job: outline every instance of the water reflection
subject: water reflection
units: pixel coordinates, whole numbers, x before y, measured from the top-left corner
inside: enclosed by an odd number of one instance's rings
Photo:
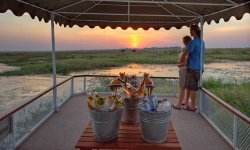
[[[96,70],[72,73],[71,75],[88,74],[114,75],[118,75],[119,72],[125,72],[130,75],[133,75],[142,76],[144,72],[150,73],[151,76],[155,76],[174,77],[178,77],[178,67],[175,66],[177,65],[168,65],[170,64],[162,65],[158,65],[136,64],[129,64],[129,65],[122,67],[117,67],[100,70]],[[205,64],[205,71],[203,75],[204,78],[213,78],[227,80],[249,80],[250,76],[250,61],[246,62],[235,62],[215,63]]]

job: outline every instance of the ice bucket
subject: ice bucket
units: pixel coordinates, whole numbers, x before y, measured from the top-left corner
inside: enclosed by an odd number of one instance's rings
[[[165,142],[167,138],[168,126],[169,124],[172,111],[172,109],[168,110],[170,111],[164,112],[148,112],[141,110],[139,110],[140,114],[141,127],[142,135],[143,140],[150,143],[161,143]]]
[[[114,111],[108,112],[101,112],[95,111],[90,109],[89,111],[92,122],[93,132],[94,130],[94,136],[97,141],[102,142],[110,142],[116,139],[122,115],[124,106],[119,109]]]
[[[140,123],[139,114],[139,105],[138,105],[141,99],[135,99],[129,98],[125,98],[124,101],[125,106],[124,108],[124,112],[122,118],[122,122],[129,124],[135,124]]]

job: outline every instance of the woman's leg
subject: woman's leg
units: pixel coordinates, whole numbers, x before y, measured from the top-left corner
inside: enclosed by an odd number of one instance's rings
[[[181,105],[182,105],[183,99],[184,101],[185,93],[185,89],[183,88],[179,88],[179,99],[178,104]]]
[[[184,89],[185,85],[187,72],[187,68],[182,68],[184,67],[180,68],[179,73],[179,94],[178,101],[174,106],[174,108],[180,109],[184,98],[185,96],[185,87]]]
[[[182,102],[184,98],[185,94],[185,89],[181,87],[179,87],[179,95],[177,104],[174,105],[174,108],[178,108],[176,109],[181,108]]]

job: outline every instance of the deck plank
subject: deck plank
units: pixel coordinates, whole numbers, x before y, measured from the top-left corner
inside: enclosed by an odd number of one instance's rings
[[[140,125],[130,125],[122,123],[120,125],[118,132],[118,138],[112,142],[106,143],[97,142],[94,137],[93,134],[93,130],[92,126],[90,122],[75,146],[75,148],[82,149],[138,149],[138,148],[146,150],[149,149],[161,149],[176,150],[180,150],[181,148],[180,144],[172,124],[170,121],[169,128],[167,137],[167,139],[164,143],[158,144],[151,144],[144,141],[141,136],[141,132]]]
[[[169,150],[170,149],[177,150],[181,150],[180,144],[178,143],[170,143],[164,144],[166,143],[161,144],[157,144],[141,143],[119,143],[113,142],[109,143],[91,142],[78,142],[76,146],[76,148],[85,149],[113,149],[111,148],[120,149],[154,149],[165,149]]]
[[[144,143],[145,141],[144,142],[142,138],[131,138],[123,137],[119,137],[118,139],[113,142],[122,143]],[[94,137],[92,136],[90,137],[82,137],[78,140],[81,142],[94,142],[96,141]],[[168,138],[166,142],[167,143],[178,143],[178,139],[176,138]]]

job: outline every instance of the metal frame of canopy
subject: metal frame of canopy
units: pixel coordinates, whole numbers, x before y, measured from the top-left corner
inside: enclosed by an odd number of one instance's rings
[[[56,84],[56,68],[55,45],[55,34],[54,29],[55,15],[72,20],[77,21],[86,21],[109,22],[122,22],[122,21],[99,20],[86,20],[76,19],[81,15],[90,15],[123,16],[127,16],[127,20],[123,22],[128,23],[133,23],[135,22],[130,20],[130,17],[136,16],[158,17],[173,17],[177,18],[180,22],[154,21],[154,23],[164,24],[169,23],[167,24],[176,23],[185,23],[190,22],[194,20],[199,19],[200,26],[201,30],[201,49],[200,58],[201,62],[200,66],[202,67],[202,61],[203,63],[202,57],[203,37],[203,33],[204,17],[229,10],[233,8],[236,8],[246,4],[250,3],[249,1],[239,4],[238,4],[232,0],[224,0],[229,3],[213,3],[191,2],[173,2],[165,0],[164,1],[154,0],[150,1],[136,0],[80,0],[72,3],[66,6],[64,6],[53,11],[48,10],[22,0],[15,0],[18,2],[37,8],[50,13],[51,27],[52,54],[53,77],[53,99],[55,111],[58,111],[56,99],[57,95]],[[88,9],[89,10],[98,5],[109,5],[118,6],[121,4],[99,4],[102,2],[115,2],[123,4],[127,2],[127,13],[88,13]],[[147,6],[146,4],[157,4],[154,7],[158,6],[168,13],[164,15],[154,14],[134,14],[130,13],[130,8],[138,4]],[[230,6],[230,8],[224,9],[214,13],[205,15],[202,15],[179,5],[205,6]],[[83,12],[72,12],[60,11],[62,10],[87,1],[91,1],[95,4]],[[172,12],[163,6],[163,4],[172,4],[180,9],[184,10],[193,14],[194,15],[177,15]],[[78,16],[71,18],[69,18],[63,15],[66,14],[73,14]],[[202,86],[202,68],[200,74],[200,86]],[[181,17],[183,18],[188,17],[192,19],[186,21],[182,20]],[[146,21],[136,21],[142,23],[149,23]],[[136,4],[130,4],[134,2]]]
[[[179,5],[185,5],[206,6],[233,6],[229,9],[240,6],[245,4],[238,4],[230,0],[225,0],[229,3],[201,3],[195,2],[197,3],[187,2],[179,2],[161,1],[156,1],[152,0],[152,1],[132,0],[84,0],[80,0],[78,1],[73,3],[66,6],[64,6],[53,11],[54,14],[59,15],[68,19],[72,20],[83,21],[81,20],[77,20],[78,16],[71,18],[61,15],[64,14],[91,15],[107,15],[122,16],[127,15],[128,17],[128,22],[132,22],[129,20],[130,16],[147,16],[154,17],[152,16],[169,17],[175,17],[179,19],[181,21],[177,23],[183,23],[184,21],[178,17],[191,17],[196,18],[202,16],[202,15],[188,9],[181,6]],[[129,9],[133,6],[146,6],[144,5],[134,5],[130,4],[131,2],[135,3],[148,4],[156,4],[167,12],[171,14],[172,15],[166,15],[146,14],[131,14]],[[127,14],[111,13],[87,13],[87,11],[97,6],[107,5],[114,6],[122,6],[124,5],[110,4],[100,4],[100,2],[111,2],[124,3],[128,3],[128,9]],[[74,6],[87,1],[91,1],[95,3],[96,4],[92,6],[88,9],[83,12],[74,12],[60,11],[60,10]],[[164,4],[170,4],[175,6],[179,8],[194,14],[195,15],[177,15],[173,13],[167,9],[162,6]],[[16,0],[16,1],[44,10],[49,12],[49,10],[48,10],[26,2],[22,0]],[[105,20],[83,20],[86,21],[102,21],[109,22],[111,21]],[[161,23],[170,23],[168,22],[158,22]],[[156,6],[149,6],[152,7],[158,7]],[[188,22],[192,20],[192,19],[188,21],[186,22]],[[220,13],[220,10],[219,12],[216,13]]]

